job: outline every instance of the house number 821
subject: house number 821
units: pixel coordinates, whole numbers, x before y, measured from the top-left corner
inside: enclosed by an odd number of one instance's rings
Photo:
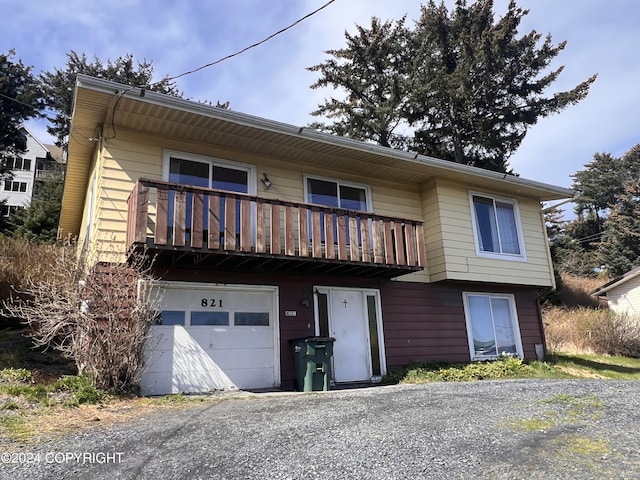
[[[202,298],[201,301],[201,306],[204,307],[216,308],[221,308],[223,307],[222,303],[222,299],[217,299],[211,298],[213,299]]]

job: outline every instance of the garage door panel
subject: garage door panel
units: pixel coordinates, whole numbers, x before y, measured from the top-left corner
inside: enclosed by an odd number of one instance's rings
[[[273,329],[269,328],[258,331],[252,331],[244,327],[239,327],[227,332],[217,332],[213,334],[212,341],[214,348],[223,348],[227,349],[232,348],[273,348],[274,338]]]
[[[232,388],[235,387],[234,383],[224,371],[215,365],[214,367],[206,370],[192,370],[188,372],[175,372],[173,376],[172,389],[173,393],[181,392],[190,393],[210,391]]]
[[[277,386],[279,382],[279,349],[277,347],[276,287],[247,287],[192,284],[186,286],[169,284],[163,292],[163,311],[170,312],[176,316],[183,312],[185,325],[166,326],[154,326],[147,347],[147,366],[141,385],[144,394],[159,394],[173,392],[194,392],[228,388],[235,386],[239,388],[264,388]]]
[[[173,350],[166,350],[164,351],[151,351],[145,352],[144,361],[146,371],[147,370],[155,372],[171,372],[173,369]]]
[[[147,371],[142,377],[140,384],[141,393],[144,395],[158,395],[170,393],[179,393],[179,391],[173,389],[172,376],[163,371],[149,372]]]
[[[250,389],[271,388],[276,386],[274,382],[267,380],[269,377],[266,369],[244,369],[240,370],[234,370],[228,373],[230,378],[239,389]]]
[[[182,327],[164,326],[152,326],[149,334],[149,338],[146,344],[147,349],[160,350],[166,350],[170,351],[173,349],[174,339],[174,328],[180,328]]]
[[[247,364],[246,358],[251,356],[251,361],[249,365],[259,368],[274,368],[273,351],[270,349],[240,349],[236,350],[218,349],[210,352],[212,360],[222,368],[226,370],[238,369]]]

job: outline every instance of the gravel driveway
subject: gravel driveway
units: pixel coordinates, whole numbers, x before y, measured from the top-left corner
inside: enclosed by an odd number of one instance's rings
[[[41,479],[399,479],[537,479],[640,478],[640,382],[515,380],[465,383],[438,383],[415,386],[394,386],[304,394],[260,395],[225,401],[199,403],[185,408],[151,415],[108,428],[99,428],[42,445],[37,449],[3,456],[0,477],[14,480]],[[19,464],[6,463],[15,460],[31,462]]]

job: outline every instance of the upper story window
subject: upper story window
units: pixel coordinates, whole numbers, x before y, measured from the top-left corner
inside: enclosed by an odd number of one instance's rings
[[[477,193],[470,193],[472,209],[472,218],[477,255],[481,256],[525,261],[523,237],[517,202],[512,199],[508,199]]]
[[[332,207],[361,211],[369,211],[370,207],[370,195],[369,188],[363,185],[342,182],[340,181],[314,177],[306,177],[306,202]]]
[[[4,183],[4,190],[6,191],[19,192],[26,192],[27,190],[27,184],[26,182],[22,182],[6,180]]]
[[[29,159],[18,157],[4,157],[3,162],[8,170],[24,170],[29,171],[31,168],[31,159]]]
[[[234,192],[256,194],[256,181],[255,166],[202,156],[166,151],[164,165],[165,177],[168,181],[193,186],[212,188]]]

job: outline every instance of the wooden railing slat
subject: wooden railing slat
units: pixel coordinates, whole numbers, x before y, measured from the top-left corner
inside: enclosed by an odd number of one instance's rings
[[[271,217],[270,240],[270,254],[281,254],[280,227],[280,205],[275,203],[271,205]]]
[[[369,220],[366,216],[361,219],[361,235],[362,261],[367,263],[371,262],[371,249],[369,231]]]
[[[340,213],[337,217],[337,230],[338,256],[338,260],[347,260],[346,234],[346,219],[344,214],[340,215]]]
[[[135,231],[134,240],[135,242],[146,243],[147,233],[148,206],[149,200],[149,187],[144,185],[139,185],[136,197]]]
[[[416,240],[417,260],[417,267],[425,267],[426,265],[424,237],[424,228],[422,223],[418,223],[420,224],[416,224]]]
[[[202,193],[197,192],[197,193],[192,194],[193,198],[191,226],[191,246],[195,248],[201,248],[203,243],[203,205],[204,201]]]
[[[308,220],[308,212],[309,210],[305,207],[298,207],[298,228],[299,232],[298,237],[298,247],[299,251],[298,255],[301,257],[309,257],[309,243]]]
[[[334,221],[334,217],[332,213],[325,212],[324,215],[325,252],[325,258],[330,259],[335,259],[336,255],[335,248]]]
[[[406,240],[406,253],[407,265],[411,266],[415,266],[416,264],[415,248],[414,244],[415,236],[414,226],[410,223],[404,223],[404,236]]]
[[[399,265],[406,265],[405,254],[405,248],[403,244],[403,236],[404,230],[403,232],[402,224],[398,221],[394,221],[394,247],[396,262]]]
[[[243,252],[247,252],[251,251],[251,204],[249,199],[243,198],[240,201],[240,250]]]
[[[285,249],[284,253],[288,256],[295,256],[295,243],[294,220],[294,209],[292,205],[286,204],[284,211],[285,215],[284,224],[284,229]]]
[[[224,201],[225,201],[224,236],[224,250],[236,250],[236,198],[231,196],[225,196]]]
[[[384,240],[381,228],[381,224],[380,219],[374,218],[372,225],[373,234],[374,256],[374,263],[379,264],[384,263]]]
[[[220,196],[217,194],[213,194],[209,196],[209,218],[208,220],[209,226],[208,245],[210,249],[220,249]]]
[[[349,249],[350,261],[360,261],[360,256],[358,238],[358,220],[353,216],[349,216],[349,243],[350,247]]]
[[[166,245],[167,241],[167,230],[168,208],[169,191],[164,189],[158,189],[156,199],[156,216],[154,238],[154,242],[159,245]]]
[[[313,258],[322,258],[321,226],[320,213],[319,209],[313,209],[311,214],[312,220],[312,254]]]
[[[173,244],[176,246],[185,246],[185,235],[186,213],[186,192],[182,191],[178,191],[175,193],[174,208],[173,231]]]
[[[384,243],[385,253],[385,262],[390,265],[394,263],[393,249],[394,241],[393,243],[391,224],[390,220],[384,220],[383,223]]]
[[[265,203],[262,201],[258,201],[256,207],[256,253],[266,253],[266,220]]]

